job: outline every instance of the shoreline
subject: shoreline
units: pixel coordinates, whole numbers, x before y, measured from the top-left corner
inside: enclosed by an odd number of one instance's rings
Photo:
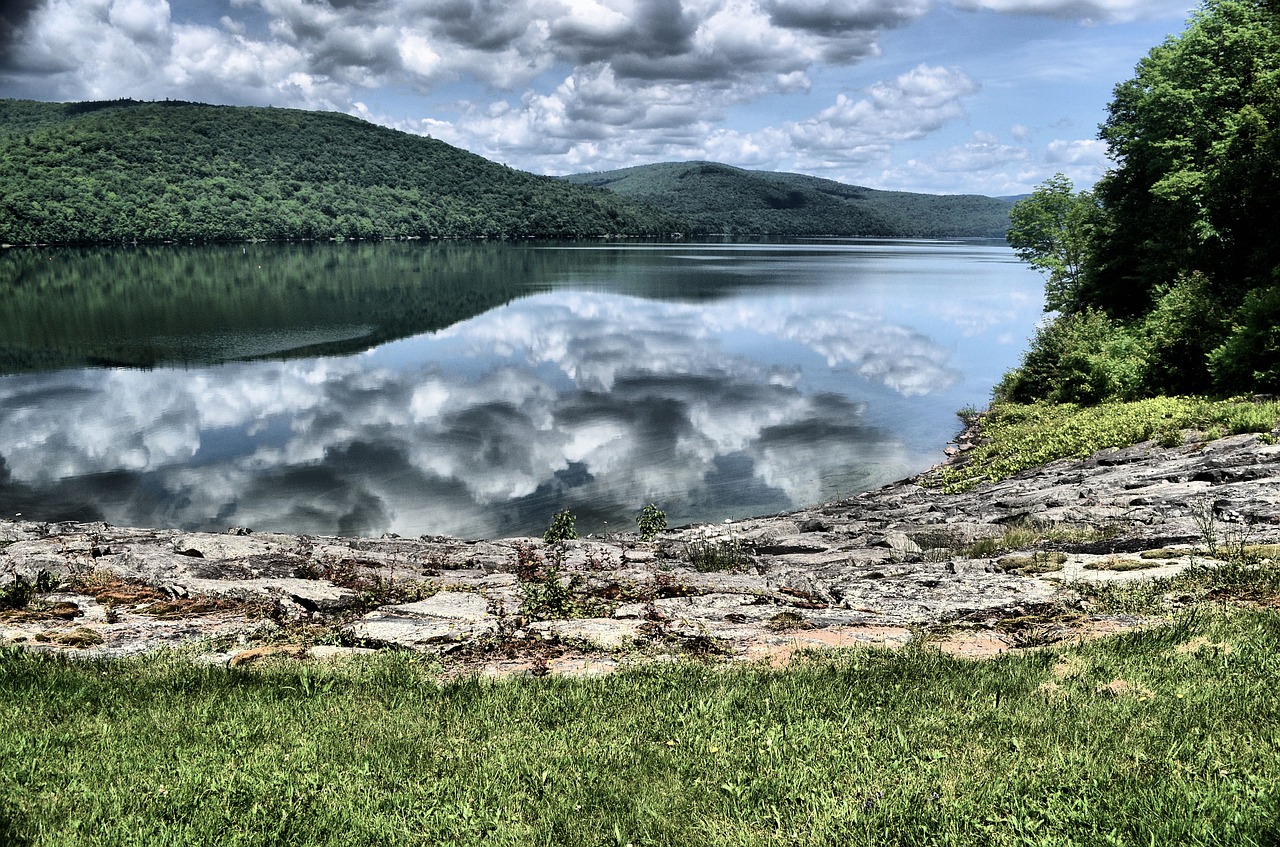
[[[1204,548],[1208,529],[1223,543],[1280,544],[1280,448],[1250,434],[1164,447],[1152,442],[1101,451],[1084,460],[1061,460],[961,494],[947,494],[919,483],[962,456],[977,436],[971,426],[954,439],[955,453],[930,471],[856,496],[784,514],[669,530],[648,543],[629,533],[546,546],[540,539],[350,538],[251,532],[193,533],[87,524],[0,521],[0,589],[12,600],[25,585],[30,600],[0,613],[0,643],[85,656],[120,656],[173,646],[205,661],[235,665],[268,655],[335,656],[381,649],[419,650],[461,669],[493,673],[528,672],[600,673],[630,664],[693,654],[782,663],[797,649],[905,644],[932,632],[939,646],[958,655],[982,655],[1146,624],[1144,617],[1100,612],[1086,587],[1172,578],[1214,557]]]

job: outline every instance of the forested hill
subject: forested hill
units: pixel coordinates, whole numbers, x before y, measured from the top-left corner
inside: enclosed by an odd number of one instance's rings
[[[65,104],[0,99],[0,242],[16,244],[86,242],[327,238],[534,236],[565,237],[611,234],[662,235],[687,228],[687,224],[614,193],[515,170],[436,140],[384,128],[342,114],[265,108],[213,106],[180,102],[109,101]]]
[[[937,195],[875,190],[805,175],[746,170],[717,163],[691,162],[648,165],[604,172],[576,174],[565,178],[576,184],[603,187],[688,220],[692,234],[713,233],[800,236],[808,235],[861,236],[1004,237],[1009,224],[1008,213],[1013,200],[976,195]]]

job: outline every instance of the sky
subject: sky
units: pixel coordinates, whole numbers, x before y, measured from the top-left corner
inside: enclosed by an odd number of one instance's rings
[[[1132,77],[1135,65],[1151,48],[1182,31],[1194,4],[1184,0],[12,0],[0,0],[0,97],[60,101],[130,98],[338,111],[411,133],[432,136],[512,167],[553,176],[668,161],[712,160],[750,169],[804,173],[875,188],[938,193],[1021,194],[1058,172],[1087,188],[1108,168],[1105,145],[1096,138],[1115,84]]]

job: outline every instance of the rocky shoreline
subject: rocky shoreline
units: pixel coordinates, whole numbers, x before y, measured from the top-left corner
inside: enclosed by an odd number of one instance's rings
[[[929,636],[954,653],[978,655],[1144,624],[1140,617],[1099,614],[1081,585],[1169,577],[1231,545],[1280,544],[1280,447],[1252,434],[1205,441],[1188,432],[1182,445],[1167,448],[1151,442],[1055,463],[958,495],[927,486],[930,473],[840,501],[781,515],[670,530],[645,543],[633,533],[547,545],[537,538],[476,541],[442,537],[364,539],[257,533],[241,527],[219,534],[81,524],[0,521],[0,644],[110,658],[170,646],[200,660],[236,665],[269,655],[325,657],[404,648],[438,656],[447,668],[488,673],[600,673],[628,663],[698,654],[784,662],[796,649],[867,644],[899,645]]]

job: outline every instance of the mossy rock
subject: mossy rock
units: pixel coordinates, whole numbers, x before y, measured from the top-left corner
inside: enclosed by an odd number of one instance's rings
[[[1122,572],[1154,568],[1160,566],[1161,562],[1148,559],[1105,559],[1088,563],[1084,566],[1086,570]]]
[[[1158,548],[1156,549],[1141,551],[1138,556],[1142,559],[1150,560],[1154,559],[1161,560],[1176,559],[1184,556],[1191,555],[1193,551],[1167,548]]]
[[[1049,573],[1062,570],[1064,565],[1068,558],[1066,554],[1061,552],[1049,552],[1027,555],[1006,556],[997,560],[996,565],[1003,571],[1024,574]]]
[[[98,633],[86,627],[82,627],[66,632],[48,634],[47,640],[37,636],[37,640],[46,640],[62,645],[71,647],[82,648],[100,645],[104,643],[104,638]]]

